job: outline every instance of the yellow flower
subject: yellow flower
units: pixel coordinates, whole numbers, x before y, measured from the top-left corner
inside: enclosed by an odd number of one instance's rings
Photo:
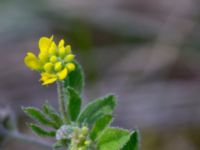
[[[41,37],[39,41],[39,51],[40,49],[38,56],[30,52],[28,52],[24,59],[24,61],[27,66],[28,67],[33,70],[39,71],[41,74],[41,80],[43,85],[47,85],[53,83],[58,80],[64,80],[71,71],[75,70],[75,65],[73,61],[74,61],[75,55],[72,54],[70,45],[65,46],[65,42],[62,38],[59,42],[57,46],[53,40],[53,36],[49,37],[51,38],[45,37]]]

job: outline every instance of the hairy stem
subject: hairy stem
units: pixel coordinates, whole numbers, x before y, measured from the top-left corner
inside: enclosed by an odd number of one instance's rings
[[[65,123],[69,124],[70,123],[69,118],[67,114],[66,107],[64,106],[68,103],[66,102],[67,100],[66,93],[64,89],[64,82],[62,81],[57,81],[57,86],[58,100],[59,110],[65,122]]]
[[[10,138],[18,140],[23,142],[26,143],[35,145],[49,150],[53,148],[52,147],[51,144],[41,140],[36,139],[32,137],[22,134],[18,132],[10,132],[8,135]]]

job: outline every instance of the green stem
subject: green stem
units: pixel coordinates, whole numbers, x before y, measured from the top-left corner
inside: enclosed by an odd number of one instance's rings
[[[64,87],[64,82],[62,81],[57,81],[57,86],[58,100],[59,110],[63,118],[65,123],[69,124],[70,123],[68,115],[66,109],[65,105],[67,104],[67,100],[66,93]]]

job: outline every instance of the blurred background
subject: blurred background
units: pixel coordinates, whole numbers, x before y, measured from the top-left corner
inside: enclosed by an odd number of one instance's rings
[[[38,39],[42,36],[50,36],[53,34],[57,40],[63,37],[67,42],[71,44],[74,52],[77,56],[78,61],[82,63],[86,76],[86,84],[84,93],[85,103],[111,92],[118,95],[118,105],[115,112],[115,120],[113,125],[130,129],[138,128],[141,133],[141,138],[142,150],[200,150],[200,33],[200,1],[195,0],[90,0],[0,0],[0,91],[0,119],[7,115],[8,110],[16,114],[19,127],[21,131],[31,135],[24,122],[28,121],[21,109],[21,106],[35,106],[39,107],[45,100],[49,100],[51,104],[57,107],[56,94],[56,88],[54,84],[47,87],[41,86],[39,82],[39,74],[28,69],[24,64],[23,59],[29,49],[38,54]],[[4,141],[4,147],[0,148],[4,150],[9,150],[27,148],[30,150],[42,150],[35,146],[13,140]]]

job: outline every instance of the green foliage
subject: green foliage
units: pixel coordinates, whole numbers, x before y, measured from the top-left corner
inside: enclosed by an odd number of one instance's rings
[[[78,62],[74,62],[76,66],[76,69],[68,75],[68,76],[64,81],[64,85],[66,90],[69,86],[70,87],[74,89],[79,93],[81,94],[84,86],[84,75],[83,70],[81,66]]]
[[[55,128],[57,129],[63,124],[63,120],[62,119],[52,106],[49,106],[51,105],[47,102],[43,105],[43,109],[42,109],[45,115],[50,118],[53,123]]]
[[[51,105],[50,105],[48,101],[46,101],[43,106],[42,109],[42,110],[45,114],[49,114],[53,112],[54,114],[55,110]]]
[[[68,112],[68,113],[70,117],[71,121],[75,121],[77,118],[80,112],[81,106],[81,102],[82,102],[81,98],[77,92],[73,89],[72,88],[68,88],[68,107],[67,105],[68,109],[67,108]]]
[[[38,135],[38,136],[47,137],[54,137],[55,135],[55,131],[46,131],[35,124],[31,124],[33,123],[29,124],[28,123],[28,127],[32,129],[32,131]]]
[[[63,139],[65,140],[59,140],[55,142],[57,143],[54,143],[52,147],[54,148],[52,149],[56,149],[64,147],[62,146],[67,147],[69,143],[69,140]]]
[[[108,124],[110,124],[112,120],[112,116],[110,115],[105,115],[103,116],[96,121],[90,133],[90,137],[92,141],[93,140],[95,141],[103,132],[106,127],[110,125]]]
[[[97,119],[98,119],[107,114],[112,114],[114,108],[116,104],[116,100],[114,96],[112,95],[110,95],[103,98],[100,98],[96,100],[91,102],[91,103],[87,105],[81,113],[78,119],[79,124],[84,123],[89,125],[89,126],[93,124],[93,123],[97,121]]]
[[[31,107],[22,108],[25,113],[30,117],[38,122],[39,124],[54,128],[54,129],[58,129],[63,123],[63,121],[60,116],[48,102],[47,102],[43,105],[42,110],[41,110],[37,108]],[[55,137],[55,135],[56,131],[47,131],[43,129],[38,125],[34,124],[30,123],[32,124],[28,124],[28,127],[32,129],[32,131],[38,135],[38,136],[47,137]]]
[[[132,131],[131,136],[129,140],[126,144],[121,150],[139,150],[139,132],[137,131]]]
[[[25,107],[27,108],[22,108],[25,113],[30,117],[39,122],[40,124],[53,127],[56,128],[56,125],[47,118],[44,113],[39,110],[39,109],[32,107]]]
[[[62,89],[60,95],[59,100],[63,100],[64,108],[65,113],[57,113],[53,107],[47,102],[43,105],[42,110],[32,107],[23,108],[23,111],[29,116],[38,122],[41,125],[33,124],[28,125],[32,130],[33,132],[42,137],[56,137],[57,140],[53,146],[54,149],[60,148],[64,147],[70,150],[75,147],[75,150],[80,149],[88,150],[89,147],[92,150],[139,150],[139,138],[137,130],[130,133],[128,130],[117,128],[111,128],[110,125],[113,119],[112,114],[116,104],[116,99],[114,95],[108,95],[104,97],[96,99],[85,106],[83,110],[81,110],[82,99],[81,94],[84,84],[84,77],[82,69],[80,65],[76,61],[76,70],[70,73],[67,79],[65,79],[64,84],[62,81]],[[39,126],[42,125],[56,129],[52,131],[45,130]],[[67,122],[63,121],[62,117],[68,118]],[[77,145],[77,140],[79,142]],[[63,116],[61,114],[65,114]]]
[[[122,148],[124,144],[125,145],[126,144],[130,137],[129,131],[127,130],[122,129],[118,128],[107,128],[101,136],[97,143],[97,146],[98,150],[118,150]]]

